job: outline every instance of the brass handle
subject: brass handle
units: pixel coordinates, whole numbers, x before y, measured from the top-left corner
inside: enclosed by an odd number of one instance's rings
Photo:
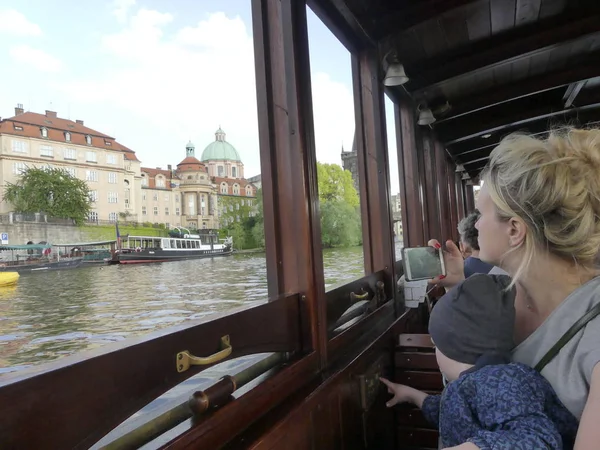
[[[356,294],[353,292],[351,292],[350,295],[352,301],[369,299],[368,298],[369,294],[368,292],[365,292],[361,294]]]
[[[209,365],[220,361],[230,356],[232,352],[232,348],[229,335],[227,335],[222,337],[220,341],[222,350],[214,354],[207,357],[198,357],[190,354],[187,350],[178,353],[176,360],[177,372],[184,372],[194,365]]]

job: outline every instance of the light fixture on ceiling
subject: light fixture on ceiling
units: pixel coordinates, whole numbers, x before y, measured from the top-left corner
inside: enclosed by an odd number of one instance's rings
[[[396,57],[393,57],[387,68],[385,76],[383,82],[385,86],[399,86],[404,84],[409,81],[409,79],[405,72],[404,66],[400,63]]]
[[[466,185],[469,186],[473,186],[474,184],[472,180],[470,179],[466,181]]]
[[[455,171],[457,173],[465,172],[464,166],[461,164],[457,164]]]
[[[429,108],[425,106],[422,109],[420,104],[418,110],[419,111],[418,122],[419,125],[425,126],[433,124],[436,120],[436,119],[432,112]]]
[[[488,133],[484,134],[480,137],[483,139],[487,139],[491,137],[492,135],[491,133]]]
[[[471,179],[470,175],[466,172],[464,172],[461,179],[464,180],[469,180]]]

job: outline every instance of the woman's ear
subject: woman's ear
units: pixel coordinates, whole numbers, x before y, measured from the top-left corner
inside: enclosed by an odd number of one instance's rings
[[[522,245],[525,240],[527,229],[527,227],[523,220],[517,217],[514,217],[508,220],[507,225],[508,229],[507,229],[509,241],[509,245],[514,248]]]

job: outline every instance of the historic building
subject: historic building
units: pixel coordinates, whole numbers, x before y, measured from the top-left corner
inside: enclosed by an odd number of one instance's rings
[[[25,111],[20,103],[15,109],[15,116],[0,121],[0,186],[16,182],[20,174],[28,167],[52,167],[64,169],[74,176],[87,181],[92,201],[92,210],[89,220],[117,220],[120,213],[126,213],[134,220],[140,220],[137,216],[141,183],[140,163],[134,152],[118,142],[112,137],[94,130],[85,126],[82,120],[73,121],[57,117],[57,112],[47,111],[43,114]],[[0,204],[0,213],[6,213],[11,211],[12,206],[3,200]]]
[[[237,150],[226,139],[225,132],[219,127],[212,142],[204,149],[200,160],[195,157],[195,145],[190,141],[186,146],[184,159],[174,168],[168,164],[167,169],[142,167],[134,151],[117,142],[114,138],[87,127],[81,120],[73,121],[57,117],[57,112],[47,111],[44,115],[26,111],[18,104],[14,116],[0,121],[0,185],[16,181],[26,167],[54,167],[64,169],[74,176],[87,181],[92,201],[91,222],[124,220],[196,228],[215,229],[252,214],[257,188],[244,179],[244,165]],[[11,205],[0,201],[0,213],[11,212]],[[219,212],[223,212],[223,224],[219,220]]]
[[[345,151],[343,145],[341,152],[342,165],[343,169],[351,172],[352,177],[355,189],[359,192],[358,161],[356,143],[356,138],[354,138],[351,151],[347,152]]]

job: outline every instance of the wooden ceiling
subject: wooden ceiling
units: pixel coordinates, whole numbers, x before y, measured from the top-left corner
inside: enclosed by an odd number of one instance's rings
[[[391,97],[409,94],[417,104],[428,104],[438,120],[431,126],[452,157],[474,177],[485,166],[489,153],[503,136],[515,130],[539,134],[561,124],[584,125],[600,121],[600,0],[308,0],[309,5],[351,52],[376,45],[382,58],[382,68],[386,67],[385,55],[396,55],[411,80],[403,86],[391,88],[388,92]],[[446,102],[451,106],[444,112]]]

